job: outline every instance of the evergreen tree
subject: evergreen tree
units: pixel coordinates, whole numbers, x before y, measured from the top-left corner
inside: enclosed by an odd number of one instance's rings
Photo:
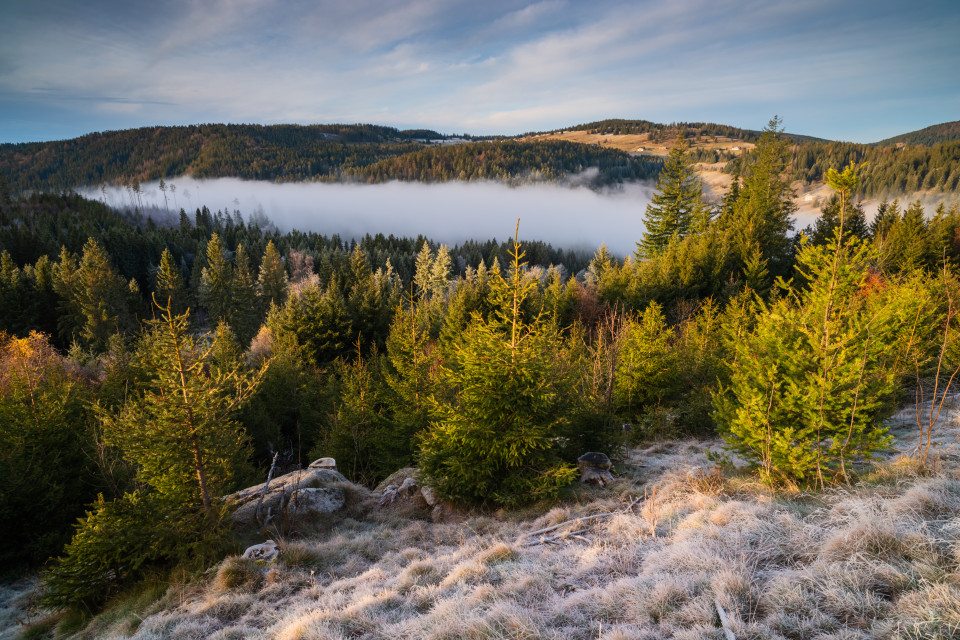
[[[287,284],[288,279],[282,259],[273,241],[271,239],[267,244],[261,263],[258,279],[258,292],[262,311],[266,312],[271,303],[281,307],[286,299]]]
[[[161,255],[161,261],[156,273],[156,285],[154,290],[157,300],[172,301],[172,307],[177,313],[181,313],[185,310],[187,305],[183,276],[175,263],[171,252],[166,247]]]
[[[729,223],[735,237],[742,264],[747,265],[752,254],[759,249],[761,262],[765,260],[771,276],[787,276],[792,264],[792,241],[789,235],[793,228],[792,214],[797,209],[793,199],[795,195],[785,174],[786,165],[789,155],[789,143],[782,135],[781,120],[775,116],[767,125],[743,168],[745,172]]]
[[[138,467],[138,479],[177,504],[188,505],[212,516],[215,509],[214,499],[230,490],[238,469],[246,462],[246,438],[241,427],[232,418],[233,414],[253,394],[266,367],[249,374],[235,352],[233,361],[213,362],[211,356],[216,348],[224,355],[229,336],[224,325],[205,349],[190,332],[187,314],[175,315],[168,306],[163,308],[161,319],[149,321],[150,333],[139,352],[140,366],[147,373],[149,381],[140,395],[130,399],[118,415],[102,414],[105,439]]]
[[[703,192],[702,183],[688,155],[688,144],[681,139],[671,150],[660,173],[656,191],[651,201],[647,206],[645,216],[645,233],[637,248],[637,255],[641,258],[654,256],[663,251],[672,239],[681,239],[695,229],[705,229],[709,214],[709,210],[702,199]]]
[[[460,503],[516,504],[555,496],[558,489],[573,481],[575,470],[558,459],[556,439],[562,429],[568,401],[564,380],[555,358],[559,337],[537,318],[525,320],[520,307],[537,283],[523,276],[519,241],[514,240],[509,281],[496,274],[493,279],[494,311],[487,321],[476,314],[453,353],[453,362],[444,365],[441,373],[450,387],[458,391],[452,400],[438,398],[437,417],[422,440],[420,453],[421,469],[442,496]]]
[[[80,340],[85,345],[99,351],[105,349],[111,334],[132,330],[135,324],[129,306],[129,289],[127,283],[112,265],[108,255],[99,242],[91,237],[83,247],[83,254],[79,262],[65,249],[61,253],[61,260],[56,270],[55,288],[62,300],[61,327],[68,339]]]
[[[208,312],[210,323],[214,325],[223,320],[229,321],[237,303],[234,288],[234,269],[227,256],[226,251],[218,234],[214,232],[207,244],[205,254],[205,264],[202,268],[199,286],[199,294],[201,302]]]
[[[879,295],[862,296],[875,255],[870,246],[844,231],[845,203],[841,200],[840,225],[835,231],[832,245],[805,244],[798,255],[798,274],[806,286],[788,292],[766,304],[756,297],[752,323],[737,322],[729,339],[731,383],[729,389],[715,395],[716,419],[726,433],[729,446],[757,463],[765,478],[822,485],[848,473],[847,465],[851,459],[869,457],[890,441],[881,423],[898,389],[899,377],[897,350],[902,347],[904,327],[914,326],[924,305],[922,292],[911,286],[889,286]],[[842,183],[856,185],[855,168],[849,167],[842,175]]]

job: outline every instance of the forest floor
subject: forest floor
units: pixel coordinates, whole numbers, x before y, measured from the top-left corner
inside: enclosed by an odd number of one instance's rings
[[[377,509],[377,496],[359,486],[352,489],[347,510],[278,536],[282,554],[276,563],[263,566],[231,556],[201,577],[156,586],[120,600],[70,638],[203,639],[536,639],[739,638],[838,639],[960,638],[960,426],[954,411],[945,411],[937,428],[934,471],[922,471],[912,454],[918,433],[912,407],[891,419],[896,447],[877,464],[863,467],[853,483],[819,492],[769,489],[732,464],[719,469],[706,452],[721,453],[720,441],[669,441],[635,449],[618,466],[619,478],[607,489],[577,485],[556,505],[490,513],[461,514],[448,522],[432,523],[427,509],[408,503]],[[0,597],[0,623],[8,617]],[[546,533],[530,533],[560,524]]]

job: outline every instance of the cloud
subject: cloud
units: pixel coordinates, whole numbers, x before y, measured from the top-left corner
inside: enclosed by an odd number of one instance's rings
[[[810,134],[827,135],[820,127],[856,139],[858,131],[879,131],[881,121],[899,131],[955,118],[960,87],[948,81],[960,61],[955,35],[960,29],[960,14],[950,2],[904,7],[892,0],[844,3],[811,0],[793,3],[741,0],[733,5],[702,0],[671,2],[604,0],[588,4],[557,0],[462,3],[445,0],[351,0],[172,0],[162,3],[127,3],[105,0],[77,4],[60,0],[15,3],[0,24],[0,92],[8,104],[34,103],[33,113],[48,113],[51,102],[69,103],[65,96],[111,96],[107,104],[63,104],[57,116],[87,130],[163,123],[368,121],[462,132],[475,125],[490,128],[472,133],[512,133],[563,126],[601,117],[637,117],[660,120],[716,120],[756,128],[775,112]],[[21,111],[0,107],[0,140],[16,136]],[[910,107],[892,106],[887,94],[910,86]]]

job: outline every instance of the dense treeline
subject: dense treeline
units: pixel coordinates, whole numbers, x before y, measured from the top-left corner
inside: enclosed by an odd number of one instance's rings
[[[883,422],[907,387],[960,366],[954,318],[960,287],[953,273],[960,259],[960,210],[940,208],[928,216],[920,204],[884,203],[876,220],[868,225],[856,203],[859,181],[856,165],[825,175],[836,194],[813,229],[792,237],[793,193],[786,178],[791,149],[775,119],[762,135],[729,195],[717,206],[706,203],[690,157],[680,145],[665,164],[636,254],[619,261],[601,247],[582,271],[558,264],[559,254],[537,243],[475,243],[452,250],[424,239],[366,238],[358,244],[307,234],[278,235],[234,216],[202,210],[167,227],[70,195],[3,200],[0,233],[0,444],[12,481],[0,498],[4,566],[39,562],[63,550],[46,574],[47,605],[95,607],[116,590],[152,572],[177,566],[199,569],[229,541],[228,506],[214,498],[263,477],[273,457],[288,469],[328,455],[355,481],[373,484],[400,467],[417,465],[441,497],[459,504],[490,507],[553,499],[574,479],[576,456],[596,449],[616,454],[625,441],[681,434],[720,434],[767,482],[817,486],[853,480],[853,465],[868,459],[888,443]],[[123,256],[130,243],[150,257],[142,264]],[[69,522],[82,515],[70,539]]]
[[[927,146],[880,146],[838,142],[811,142],[794,147],[790,164],[791,175],[807,183],[822,182],[829,167],[866,163],[860,171],[860,194],[867,198],[907,194],[926,190],[943,193],[955,193],[960,191],[960,141],[950,141]],[[727,171],[738,171],[739,161],[732,161],[728,166]]]
[[[663,124],[642,120],[608,119],[574,126],[566,129],[572,131],[585,131],[591,133],[609,135],[619,135],[656,134],[661,137],[674,137],[678,136],[691,137],[700,136],[725,137],[744,139],[750,132],[735,127],[712,123],[689,123],[683,122],[667,124]]]
[[[388,159],[364,167],[358,173],[371,182],[391,180],[420,181],[425,182],[459,180],[463,181],[495,179],[513,183],[531,181],[554,181],[594,168],[598,169],[595,184],[608,184],[648,178],[658,174],[661,162],[654,160],[634,157],[622,151],[574,143],[554,141],[524,142],[500,140],[489,142],[464,144],[429,148]]]

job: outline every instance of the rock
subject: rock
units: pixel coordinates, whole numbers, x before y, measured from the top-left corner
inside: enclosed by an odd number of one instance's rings
[[[450,521],[456,518],[457,512],[455,508],[450,504],[446,502],[438,502],[433,508],[431,512],[431,520],[435,523],[441,523]]]
[[[245,550],[241,557],[244,559],[248,559],[265,562],[273,562],[279,555],[279,550],[275,541],[268,540],[264,543],[252,546]]]
[[[581,483],[591,483],[604,487],[613,482],[614,479],[610,471],[612,464],[608,456],[605,454],[597,452],[588,452],[578,458],[578,464],[581,474]]]
[[[329,514],[343,507],[346,500],[346,494],[342,488],[337,487],[333,488],[307,488],[295,490],[291,496],[288,507],[295,515],[324,514]]]
[[[431,487],[427,486],[421,486],[420,491],[421,495],[428,506],[433,507],[438,503],[438,499],[435,492]]]
[[[408,477],[402,483],[397,492],[404,497],[412,497],[416,492],[418,488],[418,484],[414,478]]]
[[[327,469],[331,470],[336,471],[336,462],[334,458],[324,457],[325,458],[320,458],[310,463],[308,467],[310,469]]]
[[[268,513],[274,517],[284,513],[295,492],[310,488],[325,488],[332,484],[348,482],[346,478],[336,471],[329,469],[307,469],[292,472],[272,479],[260,507],[260,522],[257,521],[257,506],[266,483],[251,487],[225,497],[226,501],[234,506],[231,518],[236,524],[260,526]]]
[[[384,490],[379,503],[379,507],[387,506],[391,504],[396,500],[398,493],[398,488],[394,485],[388,485]]]

